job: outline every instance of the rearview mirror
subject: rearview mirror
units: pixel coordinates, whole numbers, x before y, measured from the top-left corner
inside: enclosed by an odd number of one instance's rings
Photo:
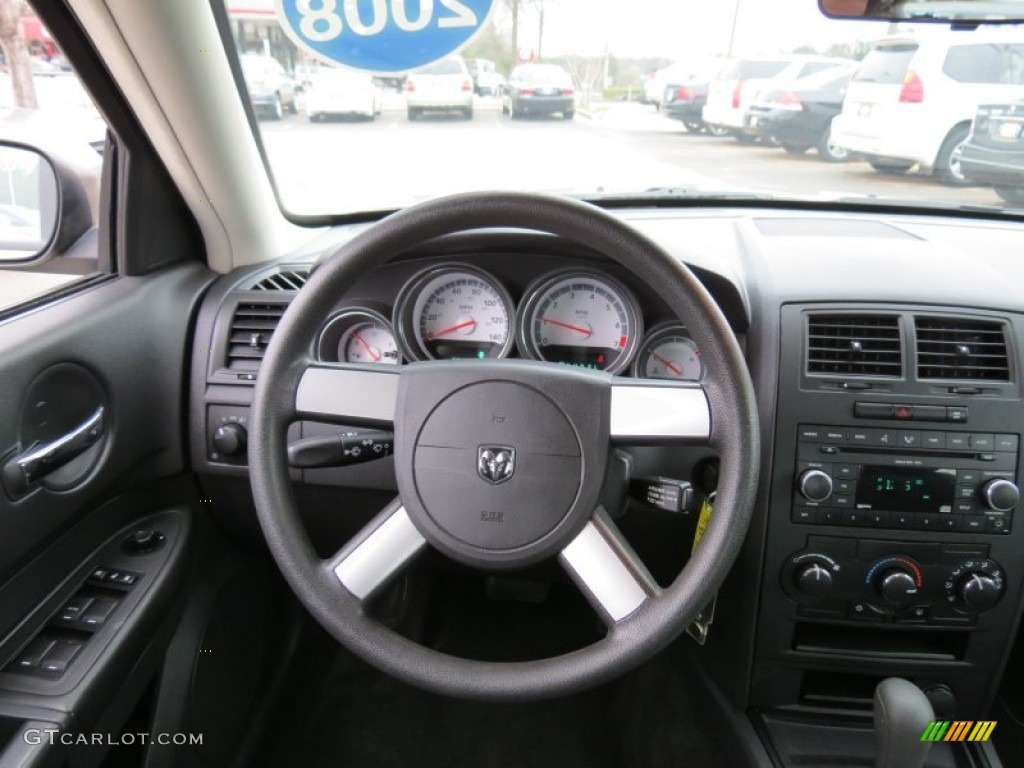
[[[914,21],[951,22],[970,25],[998,23],[1024,23],[1024,0],[819,0],[819,6],[825,15],[832,18],[888,21]]]
[[[53,237],[58,219],[58,184],[55,169],[48,159],[34,150],[21,146],[0,145],[0,263],[33,259],[45,250]]]

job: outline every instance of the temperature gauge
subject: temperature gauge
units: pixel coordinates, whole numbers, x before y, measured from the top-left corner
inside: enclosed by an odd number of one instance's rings
[[[685,381],[698,381],[702,379],[704,371],[700,350],[681,325],[672,324],[652,330],[643,344],[634,365],[634,376],[640,378]]]
[[[401,360],[396,340],[390,324],[384,317],[375,311],[367,309],[348,309],[333,317],[321,334],[318,346],[319,359],[326,362],[397,365]]]

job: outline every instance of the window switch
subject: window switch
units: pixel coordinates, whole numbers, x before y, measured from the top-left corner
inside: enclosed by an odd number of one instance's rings
[[[81,617],[93,602],[92,598],[76,595],[63,607],[59,614],[59,622],[63,624],[73,624],[78,622]]]
[[[56,644],[56,641],[50,638],[39,637],[33,640],[18,659],[15,665],[17,669],[30,670],[38,668],[43,660]]]
[[[103,625],[107,619],[117,606],[117,601],[109,598],[96,598],[92,603],[90,607],[81,615],[80,624],[92,628],[97,628]]]
[[[61,677],[82,648],[82,643],[71,641],[58,643],[43,659],[40,668],[42,672],[51,677]]]

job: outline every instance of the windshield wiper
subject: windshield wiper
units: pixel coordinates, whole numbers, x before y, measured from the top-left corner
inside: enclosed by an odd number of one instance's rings
[[[712,191],[705,189],[681,187],[654,187],[643,190],[626,192],[619,191],[611,192],[601,191],[571,195],[573,197],[596,203],[613,205],[618,203],[627,204],[639,202],[648,203],[657,203],[661,201],[703,200],[714,201],[760,201],[777,199],[773,194],[743,191]]]
[[[1018,207],[978,204],[974,203],[966,204],[938,201],[919,202],[906,199],[889,198],[868,194],[846,195],[827,198],[827,202],[843,204],[861,204],[908,208],[923,208],[962,212],[969,212],[992,214],[1016,214],[1024,212],[1024,208]]]

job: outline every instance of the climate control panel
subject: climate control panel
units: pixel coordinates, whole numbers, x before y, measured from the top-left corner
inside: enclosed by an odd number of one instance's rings
[[[1003,568],[989,556],[989,545],[903,542],[812,536],[807,539],[806,547],[787,558],[780,575],[782,589],[798,606],[798,613],[806,616],[858,621],[962,626],[973,624],[979,614],[996,606],[1002,597],[1005,586]]]

